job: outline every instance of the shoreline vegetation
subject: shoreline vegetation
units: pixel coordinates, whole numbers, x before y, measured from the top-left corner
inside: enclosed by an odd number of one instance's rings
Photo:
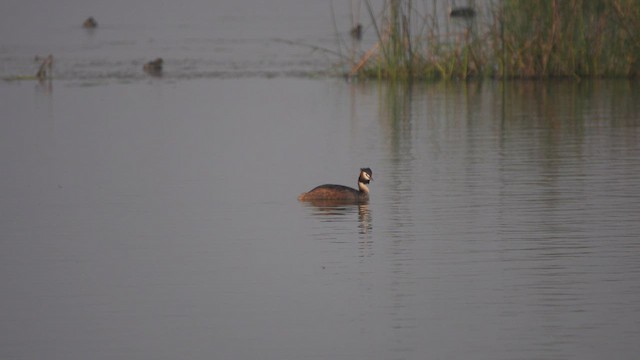
[[[345,75],[350,78],[405,80],[530,79],[560,78],[633,77],[640,75],[640,0],[497,0],[486,2],[469,1],[471,6],[445,10],[448,23],[444,34],[442,20],[434,14],[443,13],[449,1],[433,1],[432,9],[423,12],[413,0],[384,0],[383,9],[376,13],[369,0],[363,0],[371,24],[365,28],[374,32],[377,40],[373,46],[360,52],[351,50],[349,70]],[[474,7],[475,3],[482,3],[485,8]]]
[[[349,33],[351,40],[350,46],[340,37],[332,5],[333,25],[337,35],[337,51],[286,39],[271,40],[295,46],[303,46],[340,58],[329,71],[314,71],[298,73],[309,77],[344,75],[347,79],[410,80],[530,79],[640,78],[640,0],[458,0],[466,6],[455,7],[455,0],[351,0],[352,25]],[[0,80],[10,81],[33,80],[44,81],[53,79],[53,55],[43,58],[36,56],[35,60],[40,65],[35,75],[2,76]],[[143,70],[147,75],[162,76],[162,58],[144,65]],[[94,32],[98,22],[90,16],[82,25],[87,32]],[[364,13],[367,21],[360,22],[360,12]],[[262,76],[273,77],[274,73],[265,72]]]

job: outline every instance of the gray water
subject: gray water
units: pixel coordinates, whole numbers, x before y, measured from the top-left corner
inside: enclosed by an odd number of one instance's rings
[[[247,2],[162,4],[151,8],[137,1],[96,3],[92,9],[42,3],[50,18],[18,2],[2,13],[3,36],[0,44],[3,76],[32,73],[34,55],[55,52],[53,81],[0,81],[0,359],[22,359],[635,359],[640,351],[640,142],[640,90],[636,81],[458,82],[399,86],[374,82],[351,83],[322,75],[338,60],[309,50],[307,45],[332,47],[334,36],[329,3],[308,1],[314,12],[286,0],[270,6]],[[324,182],[355,186],[358,167],[372,167],[371,203],[361,206],[321,207],[297,202],[298,194]],[[141,70],[142,62],[159,56],[166,58],[165,76],[148,78]],[[78,26],[90,14],[101,24],[90,34]],[[333,4],[340,24],[349,24],[348,6]],[[208,26],[246,31],[207,35]]]

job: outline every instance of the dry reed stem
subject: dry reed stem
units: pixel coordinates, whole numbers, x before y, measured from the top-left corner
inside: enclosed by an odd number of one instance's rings
[[[376,44],[366,52],[363,55],[358,62],[358,63],[353,66],[349,74],[350,77],[356,75],[359,70],[366,64],[370,57],[376,53],[379,48],[379,42],[376,42]]]

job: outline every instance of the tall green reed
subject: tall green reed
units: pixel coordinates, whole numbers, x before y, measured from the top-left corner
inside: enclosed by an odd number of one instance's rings
[[[386,0],[381,11],[377,14],[369,0],[364,0],[377,40],[376,46],[355,62],[350,75],[365,77],[396,79],[460,79],[493,77],[500,78],[520,78],[634,76],[640,75],[640,0],[495,0],[485,4],[485,8],[474,8],[473,14],[460,20],[448,19],[459,23],[452,31],[441,33],[441,22],[438,18],[438,5],[441,18],[449,2],[434,0],[431,14],[415,5],[412,0]]]

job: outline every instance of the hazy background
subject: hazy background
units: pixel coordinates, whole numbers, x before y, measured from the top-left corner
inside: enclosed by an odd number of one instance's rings
[[[52,53],[56,60],[50,82],[0,80],[0,359],[462,359],[634,359],[640,351],[640,222],[640,92],[636,81],[618,80],[575,81],[461,82],[403,85],[372,82],[349,83],[323,74],[332,72],[339,58],[316,47],[337,50],[330,1],[208,2],[69,2],[4,1],[0,6],[0,77],[33,75],[39,66],[33,56]],[[359,167],[372,167],[371,202],[367,206],[317,207],[296,201],[297,194],[326,182],[355,186]],[[346,44],[351,18],[349,2],[333,2],[336,21]],[[146,76],[142,64],[159,56],[166,60],[163,77]],[[359,16],[365,27],[364,50],[374,39],[363,7]],[[80,27],[86,17],[94,15],[100,26],[92,32]]]

